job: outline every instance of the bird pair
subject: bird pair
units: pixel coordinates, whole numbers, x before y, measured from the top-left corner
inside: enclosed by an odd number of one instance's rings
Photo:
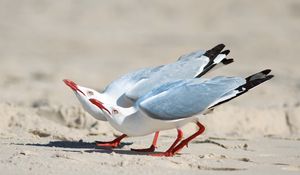
[[[113,147],[118,147],[122,139],[128,136],[142,136],[155,133],[151,147],[144,149],[132,149],[133,151],[154,152],[156,147],[158,137],[160,131],[172,129],[177,129],[177,138],[167,151],[160,153],[154,153],[149,155],[160,156],[172,156],[177,153],[192,140],[204,132],[205,128],[198,119],[221,104],[231,100],[245,93],[254,87],[274,77],[268,74],[272,71],[267,69],[245,78],[220,76],[209,79],[199,78],[209,71],[221,65],[227,65],[233,62],[233,59],[226,58],[230,51],[224,50],[225,44],[219,44],[213,48],[204,52],[200,51],[193,52],[182,56],[175,62],[170,64],[154,67],[142,69],[129,73],[114,81],[101,93],[89,88],[80,86],[70,80],[63,80],[73,91],[85,110],[98,120],[107,121],[117,130],[124,134],[112,141],[108,142],[96,142],[96,146]],[[195,133],[183,140],[183,133],[180,128],[190,122],[195,123],[199,129]]]

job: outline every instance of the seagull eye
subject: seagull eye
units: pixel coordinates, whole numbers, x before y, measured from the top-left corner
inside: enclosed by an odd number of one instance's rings
[[[95,94],[91,91],[89,91],[86,93],[90,96],[94,95]]]
[[[114,109],[112,110],[113,114],[118,114],[119,113],[118,110]]]

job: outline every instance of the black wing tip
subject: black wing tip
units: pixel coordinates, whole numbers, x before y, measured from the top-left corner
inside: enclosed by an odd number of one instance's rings
[[[223,44],[219,44],[217,45],[211,49],[206,51],[204,54],[204,56],[206,56],[210,58],[210,60],[213,60],[219,53],[220,55],[220,53],[225,47],[225,45]]]
[[[267,75],[273,70],[269,69],[265,69],[265,70],[259,72],[247,77],[246,79],[245,77],[246,81],[251,81],[257,79],[262,79],[266,77],[267,77]]]
[[[265,78],[268,80],[269,80],[275,77],[274,75],[269,75]]]
[[[225,48],[225,44],[221,43],[215,46],[211,49],[209,50],[223,50]]]
[[[240,92],[233,97],[226,99],[225,100],[218,103],[211,107],[209,107],[209,109],[213,109],[213,108],[229,101],[233,99],[238,97],[247,92],[251,89],[273,78],[275,76],[273,75],[268,75],[271,71],[271,69],[267,69],[260,72],[250,76],[246,79],[246,83],[243,85],[235,89],[239,91]],[[263,73],[264,75],[264,76],[255,77],[255,76],[256,76]],[[252,79],[253,76],[254,78]]]
[[[224,65],[226,65],[230,64],[234,62],[234,59],[228,59],[226,58],[221,61]]]
[[[267,81],[274,77],[273,75],[269,75],[264,78],[258,79],[257,79],[247,82],[244,86],[246,89],[247,90],[251,89],[257,86],[262,83]]]
[[[218,47],[219,49],[219,47],[223,49],[224,47],[225,49],[225,44],[221,43],[217,45],[216,44],[215,48]]]
[[[221,44],[223,43],[217,45],[211,49],[206,51],[203,55],[209,58],[209,61],[205,67],[204,67],[202,72],[196,76],[194,77],[196,78],[200,78],[202,76],[218,64],[214,62],[215,58],[220,54],[225,54],[227,56],[230,52],[230,50],[226,50],[222,51],[225,47],[225,44]],[[223,58],[223,60],[219,62],[221,62],[225,65],[229,64],[233,62],[233,59],[231,59]]]
[[[227,56],[230,52],[230,50],[225,50],[220,53],[221,54],[225,54]]]
[[[273,78],[275,76],[273,75],[267,75],[263,78],[262,78],[254,80],[252,81],[257,81],[260,82],[256,85],[258,85]]]
[[[271,71],[271,69],[268,69],[264,70],[260,72],[250,76],[247,78],[246,79],[246,84],[242,86],[247,90],[251,89],[260,84],[273,78],[275,76],[273,75],[269,75],[269,74]]]
[[[266,75],[267,75],[273,70],[269,69],[266,69],[260,72],[262,73]]]

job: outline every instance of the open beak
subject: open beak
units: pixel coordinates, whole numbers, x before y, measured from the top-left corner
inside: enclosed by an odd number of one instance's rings
[[[90,102],[95,105],[102,110],[103,110],[107,111],[111,116],[111,113],[107,108],[103,106],[103,103],[97,100],[92,98],[93,99],[89,99]]]
[[[70,87],[73,91],[79,92],[83,94],[85,97],[85,95],[78,87],[76,83],[70,80],[66,79],[63,80],[66,85]]]

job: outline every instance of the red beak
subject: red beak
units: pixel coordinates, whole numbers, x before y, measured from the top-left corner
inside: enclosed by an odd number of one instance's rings
[[[73,91],[76,91],[82,93],[85,97],[85,95],[78,87],[76,83],[70,80],[66,79],[63,80],[66,85],[70,87]]]
[[[95,99],[89,99],[90,102],[95,105],[102,110],[105,110],[106,111],[111,115],[110,111],[106,108],[103,106],[103,103]]]

